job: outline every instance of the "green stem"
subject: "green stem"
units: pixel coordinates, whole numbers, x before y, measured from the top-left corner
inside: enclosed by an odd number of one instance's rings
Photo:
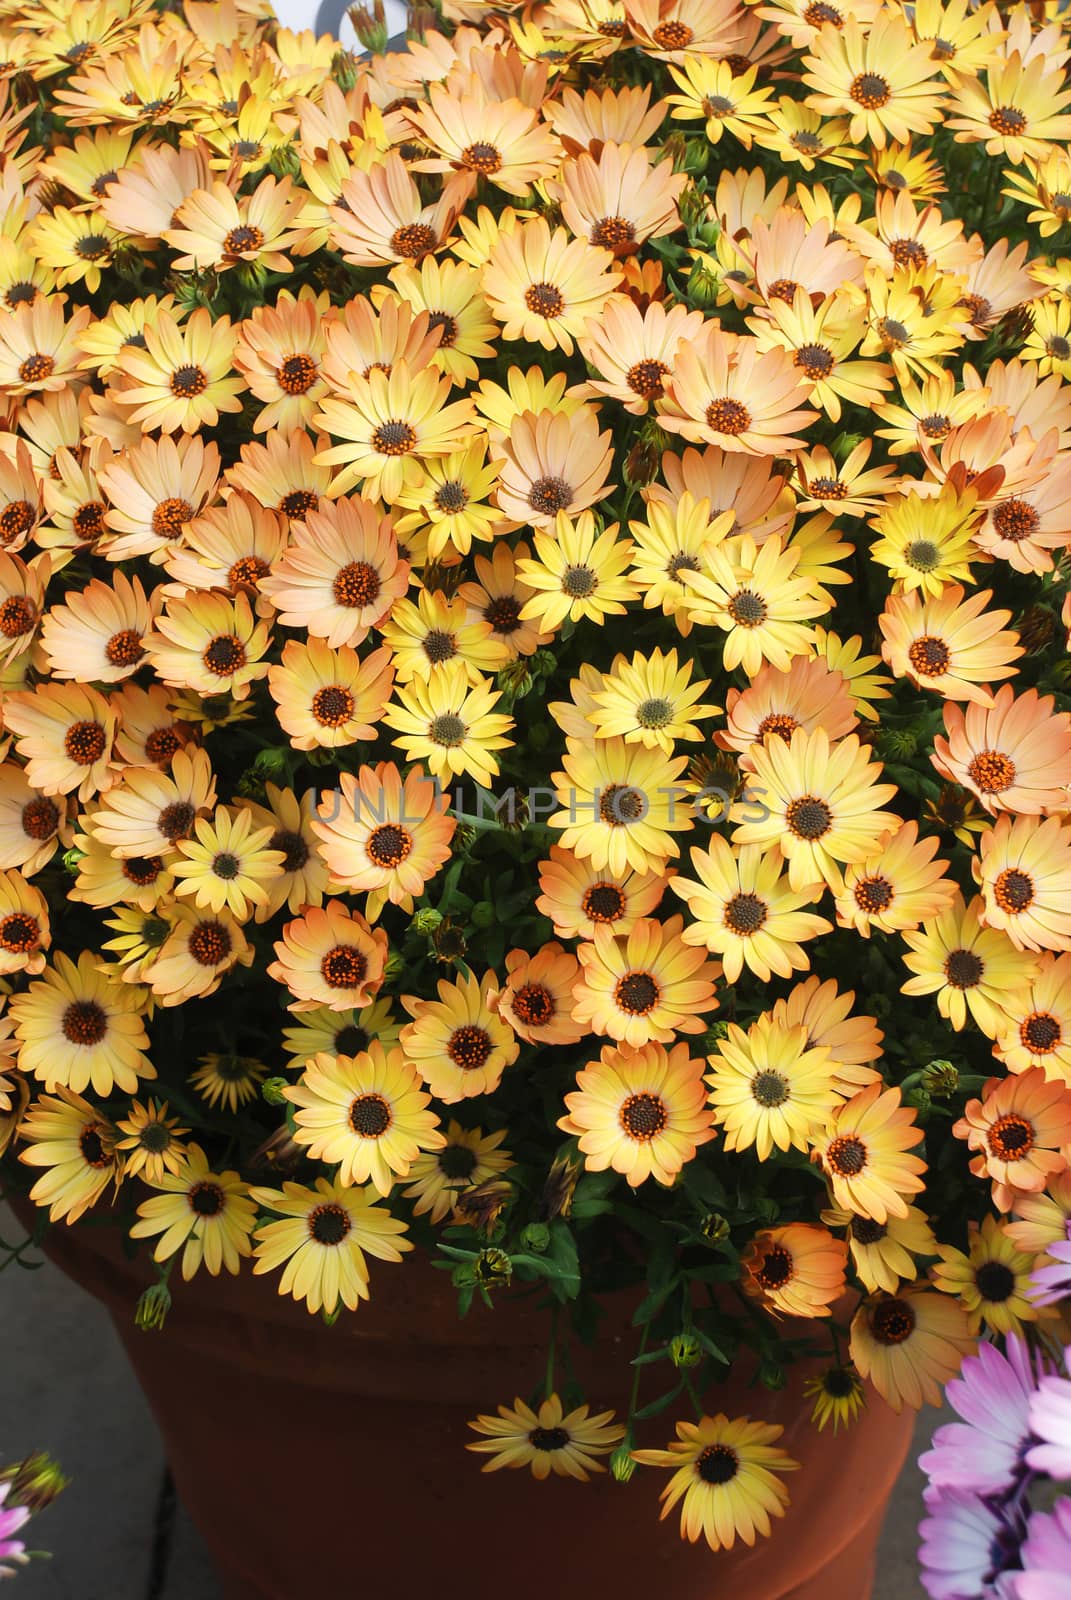
[[[706,1413],[693,1381],[684,1368],[679,1371],[685,1387],[691,1399],[696,1412],[696,1420],[701,1422]]]
[[[643,1367],[635,1365],[626,1423],[627,1427],[631,1429],[632,1418],[636,1410]],[[650,1330],[650,1323],[644,1323],[642,1329],[640,1343],[637,1357],[641,1357],[645,1354],[648,1342]]]
[[[548,1348],[544,1387],[544,1399],[549,1400],[555,1391],[555,1368],[557,1348],[559,1310],[556,1305],[551,1312],[551,1332]]]

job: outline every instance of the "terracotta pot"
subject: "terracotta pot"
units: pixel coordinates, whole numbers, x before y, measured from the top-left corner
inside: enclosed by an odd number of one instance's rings
[[[770,1539],[716,1554],[679,1540],[676,1515],[659,1524],[657,1499],[667,1475],[639,1468],[628,1487],[602,1475],[587,1485],[510,1471],[481,1475],[479,1458],[464,1451],[467,1419],[535,1386],[545,1358],[545,1316],[514,1296],[458,1322],[449,1277],[415,1256],[398,1266],[376,1264],[372,1301],[330,1329],[252,1274],[179,1285],[165,1331],[141,1334],[132,1323],[135,1299],[151,1277],[142,1262],[126,1260],[111,1229],[50,1228],[44,1246],[53,1261],[108,1308],[162,1432],[177,1489],[213,1556],[228,1600],[292,1600],[309,1594],[445,1595],[447,1599],[585,1600],[608,1591],[628,1600],[709,1600],[715,1593],[755,1600],[868,1600],[885,1504],[910,1445],[912,1417],[897,1417],[873,1394],[859,1424],[838,1436],[812,1428],[800,1389],[810,1370],[797,1363],[783,1392],[734,1385],[708,1393],[709,1407],[783,1423],[784,1445],[803,1465],[790,1481],[792,1504]],[[623,1305],[620,1327],[609,1329],[594,1351],[575,1351],[577,1370],[593,1400],[611,1402],[629,1388],[634,1337]],[[673,1429],[665,1414],[647,1426],[645,1442],[660,1443]]]

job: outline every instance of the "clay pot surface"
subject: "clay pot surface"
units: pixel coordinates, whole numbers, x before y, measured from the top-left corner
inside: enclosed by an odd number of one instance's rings
[[[792,1503],[770,1539],[717,1554],[679,1539],[676,1511],[660,1524],[658,1498],[669,1474],[640,1467],[627,1487],[603,1473],[586,1485],[556,1478],[539,1484],[525,1471],[480,1472],[481,1458],[465,1451],[468,1419],[535,1389],[545,1361],[546,1317],[531,1299],[510,1292],[459,1321],[450,1277],[416,1254],[399,1265],[374,1263],[371,1301],[330,1328],[250,1273],[177,1285],[165,1331],[141,1333],[132,1320],[137,1295],[154,1277],[147,1259],[128,1260],[110,1227],[50,1228],[43,1247],[59,1267],[107,1307],[159,1425],[179,1494],[209,1547],[229,1600],[296,1600],[361,1591],[413,1600],[426,1593],[447,1600],[586,1600],[601,1594],[637,1600],[867,1600],[885,1505],[909,1447],[914,1414],[895,1415],[872,1391],[861,1420],[847,1432],[816,1431],[801,1389],[814,1367],[795,1362],[781,1392],[734,1380],[704,1396],[708,1408],[783,1424],[781,1443],[803,1466],[789,1478]],[[606,1317],[594,1348],[573,1347],[574,1367],[594,1407],[609,1407],[628,1395],[636,1338],[624,1298]],[[644,1426],[643,1444],[661,1444],[673,1436],[674,1408]]]

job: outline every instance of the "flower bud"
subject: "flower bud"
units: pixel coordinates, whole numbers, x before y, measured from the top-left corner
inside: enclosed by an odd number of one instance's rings
[[[494,905],[488,901],[479,901],[473,907],[469,915],[469,919],[473,927],[480,929],[488,929],[495,925],[497,915]]]
[[[485,1285],[509,1282],[512,1276],[512,1263],[507,1253],[500,1249],[491,1247],[482,1251],[473,1264],[476,1281]]]
[[[729,1236],[730,1231],[728,1221],[720,1214],[713,1211],[704,1215],[700,1220],[698,1230],[708,1244],[715,1246],[725,1241]]]
[[[144,1290],[138,1300],[135,1311],[135,1325],[142,1331],[157,1331],[162,1330],[172,1303],[172,1298],[166,1283],[160,1281]]]
[[[373,0],[371,13],[361,4],[350,5],[347,14],[359,41],[373,54],[383,54],[389,38],[386,22],[383,0]]]
[[[443,921],[442,913],[430,906],[417,911],[412,919],[411,926],[414,932],[421,935],[428,936],[434,933]]]
[[[700,260],[695,263],[689,275],[686,290],[686,296],[689,303],[699,309],[707,309],[716,306],[720,287],[718,277]]]
[[[951,1097],[959,1087],[959,1072],[953,1063],[944,1059],[935,1059],[924,1068],[921,1077],[922,1088],[932,1097],[940,1099]]]
[[[396,981],[401,978],[405,970],[405,960],[399,952],[391,952],[388,956],[384,968],[384,981],[389,983]]]
[[[550,1229],[545,1223],[538,1222],[527,1225],[520,1234],[520,1241],[524,1249],[536,1254],[544,1254],[549,1247],[551,1239]]]
[[[693,1333],[680,1333],[671,1340],[669,1350],[671,1362],[677,1368],[693,1368],[699,1365],[703,1358],[702,1348]]]
[[[301,170],[300,158],[295,144],[282,144],[275,147],[271,154],[268,164],[269,171],[277,178],[296,178],[300,176]]]
[[[45,1508],[59,1495],[69,1482],[56,1463],[45,1452],[33,1452],[29,1457],[0,1472],[0,1482],[10,1482],[8,1503],[11,1507],[24,1506],[36,1514]]]
[[[284,1091],[289,1085],[289,1080],[281,1076],[274,1076],[266,1078],[262,1083],[260,1091],[262,1099],[269,1105],[277,1107],[287,1104],[287,1099]]]
[[[760,1364],[758,1375],[760,1381],[764,1387],[773,1392],[779,1391],[785,1387],[787,1380],[787,1375],[783,1366],[779,1363],[768,1358]]]
[[[623,1484],[629,1482],[634,1474],[636,1464],[632,1457],[630,1441],[627,1437],[617,1448],[610,1457],[610,1471],[615,1481]]]

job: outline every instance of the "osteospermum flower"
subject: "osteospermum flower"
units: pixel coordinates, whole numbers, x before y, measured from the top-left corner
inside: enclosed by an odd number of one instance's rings
[[[0,871],[0,975],[21,971],[34,976],[43,970],[51,938],[48,904],[43,895],[17,870]]]
[[[916,927],[950,905],[957,892],[955,881],[946,876],[948,861],[935,858],[939,843],[937,837],[919,838],[917,823],[909,821],[884,838],[872,855],[845,868],[843,890],[836,898],[837,917],[842,926],[850,926],[868,938],[872,927],[888,933]]]
[[[688,946],[680,939],[684,918],[674,917],[663,924],[651,918],[637,921],[627,935],[617,937],[604,926],[596,928],[593,942],[579,945],[577,952],[582,971],[574,990],[574,1017],[595,1031],[638,1049],[651,1040],[671,1044],[675,1032],[696,1033],[704,1031],[700,1014],[717,1009],[713,980],[721,973],[717,963],[706,960],[705,952]]]
[[[485,1473],[505,1468],[530,1470],[534,1478],[543,1481],[553,1474],[589,1482],[590,1473],[606,1471],[598,1457],[610,1455],[625,1436],[625,1428],[612,1422],[614,1411],[592,1413],[586,1404],[567,1412],[557,1394],[551,1394],[533,1411],[519,1396],[512,1407],[499,1405],[496,1416],[480,1415],[468,1426],[485,1437],[468,1444],[465,1448],[491,1457],[482,1468]]]
[[[279,723],[296,749],[334,748],[373,738],[395,683],[390,649],[384,646],[362,659],[347,645],[333,651],[322,639],[310,638],[307,644],[292,639],[284,646],[280,663],[269,668],[268,683]]]
[[[670,753],[676,740],[697,742],[703,737],[695,722],[716,714],[719,708],[711,704],[698,703],[711,681],[707,679],[691,684],[691,663],[679,666],[676,649],[665,654],[656,648],[649,656],[637,651],[630,660],[617,655],[609,673],[603,676],[603,687],[593,695],[595,707],[589,718],[600,737],[622,736],[626,743],[638,743]]]
[[[451,598],[425,587],[418,592],[415,601],[404,599],[395,603],[390,616],[382,625],[382,638],[393,655],[393,666],[399,682],[406,683],[417,677],[432,677],[449,662],[458,661],[464,666],[470,683],[477,684],[506,664],[508,653],[502,642],[494,637],[489,624],[469,614],[465,601],[459,597]]]
[[[918,688],[930,689],[948,699],[972,701],[983,706],[992,705],[994,697],[989,685],[1015,674],[1013,663],[1024,653],[1017,633],[1004,627],[1011,618],[1010,610],[986,610],[993,591],[983,589],[967,598],[961,586],[951,583],[936,596],[921,596],[918,591],[889,596],[879,622],[884,639],[882,656],[898,677],[906,676]]]
[[[828,1226],[845,1229],[853,1266],[863,1285],[871,1292],[879,1290],[895,1293],[901,1281],[912,1282],[919,1275],[915,1258],[938,1255],[939,1245],[923,1213],[918,1207],[909,1206],[904,1217],[889,1216],[882,1224],[833,1206],[822,1211],[822,1219]]]
[[[839,1094],[850,1096],[858,1089],[876,1081],[880,1076],[871,1066],[882,1054],[883,1033],[872,1016],[851,1014],[856,997],[854,991],[840,992],[835,980],[812,976],[792,988],[787,997],[776,1001],[771,1010],[771,1020],[786,1027],[805,1026],[809,1047],[825,1047],[830,1053]]]
[[[716,1119],[725,1132],[726,1150],[754,1147],[759,1160],[768,1160],[773,1150],[807,1149],[841,1102],[834,1083],[834,1066],[827,1048],[813,1046],[803,1025],[785,1025],[765,1011],[747,1031],[732,1022],[708,1060],[712,1069],[707,1078]]]
[[[782,863],[777,854],[748,845],[734,851],[724,838],[714,833],[707,850],[691,849],[691,862],[698,881],[677,874],[669,880],[671,889],[687,902],[693,920],[681,935],[688,944],[702,944],[721,960],[727,981],[736,983],[745,965],[766,983],[775,971],[781,978],[807,969],[809,959],[801,946],[832,928],[828,920],[802,908],[813,904],[817,896],[813,888],[793,893],[782,874]]]
[[[758,547],[748,534],[705,551],[705,570],[681,572],[686,590],[684,605],[692,621],[719,628],[724,632],[723,663],[727,672],[740,665],[753,678],[765,662],[786,671],[792,658],[806,652],[814,637],[807,623],[823,613],[827,605],[817,597],[810,579],[796,575],[800,554],[773,535]]]
[[[570,239],[564,229],[552,229],[541,217],[499,235],[483,269],[483,291],[506,340],[527,340],[551,351],[558,349],[572,356],[575,338],[585,332],[587,323],[598,318],[619,280],[610,251],[578,239]]]
[[[394,503],[403,489],[420,481],[422,460],[449,455],[466,444],[471,433],[472,403],[468,398],[449,402],[451,382],[431,366],[415,371],[402,359],[387,372],[373,367],[366,377],[355,377],[342,397],[324,396],[312,421],[342,443],[317,451],[317,462],[342,468],[332,477],[331,490],[335,497],[348,493],[359,484],[364,497]]]
[[[414,1245],[405,1235],[407,1225],[378,1203],[379,1197],[372,1185],[360,1190],[320,1177],[312,1188],[286,1181],[280,1190],[254,1186],[249,1193],[255,1204],[280,1216],[282,1220],[263,1223],[256,1229],[253,1270],[256,1275],[283,1268],[278,1292],[306,1302],[309,1312],[336,1313],[340,1302],[350,1310],[356,1310],[361,1299],[369,1299],[369,1278],[366,1254],[380,1260],[396,1262]]]
[[[175,1173],[187,1155],[183,1138],[190,1128],[180,1125],[179,1118],[168,1116],[169,1105],[166,1101],[150,1099],[144,1104],[137,1100],[132,1101],[126,1116],[117,1119],[116,1130],[122,1137],[116,1137],[115,1148],[121,1156],[124,1177],[142,1176],[146,1182],[153,1183],[166,1172]]]
[[[26,763],[26,778],[34,789],[45,795],[61,795],[76,791],[81,800],[108,789],[117,777],[111,759],[117,719],[107,700],[95,690],[82,685],[38,684],[32,692],[9,693],[4,696],[3,717],[6,730],[15,736],[17,751]]]
[[[552,941],[531,955],[521,949],[508,952],[505,961],[507,976],[498,1000],[498,1011],[520,1038],[531,1044],[559,1045],[576,1043],[584,1034],[584,1026],[572,1016],[573,991],[579,972],[577,958]]]
[[[323,366],[326,343],[325,315],[330,304],[329,297],[303,286],[297,297],[285,290],[280,291],[274,306],[255,305],[250,316],[240,325],[234,358],[235,368],[244,376],[251,394],[262,403],[253,425],[257,433],[276,427],[287,429],[310,424],[317,404],[327,387]]]
[[[851,1322],[850,1354],[862,1377],[870,1380],[881,1397],[898,1413],[905,1404],[917,1410],[925,1403],[941,1405],[941,1385],[958,1373],[964,1357],[974,1355],[977,1341],[971,1333],[966,1311],[954,1300],[925,1288],[902,1288],[894,1295],[882,1295],[863,1303]]]
[[[240,1175],[233,1171],[213,1172],[202,1147],[191,1143],[177,1172],[165,1172],[151,1186],[159,1192],[138,1207],[139,1220],[130,1227],[131,1237],[158,1238],[153,1253],[155,1261],[164,1262],[182,1250],[181,1275],[188,1282],[203,1264],[213,1277],[222,1271],[237,1275],[241,1260],[251,1254],[250,1234],[254,1225],[256,1208]]]
[[[973,492],[960,493],[955,484],[945,482],[938,497],[923,497],[913,491],[888,502],[871,524],[878,537],[871,548],[871,558],[887,567],[900,592],[918,591],[935,598],[952,583],[971,583],[971,565],[982,559],[975,537],[980,517]]]
[[[303,628],[333,648],[361,643],[371,628],[380,623],[409,586],[410,564],[401,558],[391,519],[370,502],[357,496],[335,501],[322,500],[306,508],[290,543],[259,587],[277,609],[284,626]]]
[[[366,171],[354,167],[342,185],[339,204],[328,207],[330,219],[329,242],[348,262],[364,267],[421,259],[445,245],[458,215],[475,185],[475,175],[464,171],[444,186],[436,202],[426,207],[400,153],[391,149]]]
[[[111,790],[103,803],[82,815],[82,825],[117,857],[147,859],[168,854],[179,841],[190,836],[197,818],[215,806],[216,792],[212,762],[206,751],[196,747],[189,750],[175,749],[168,772],[149,766],[126,770],[123,783]]]
[[[983,1322],[994,1333],[1006,1336],[1013,1333],[1023,1334],[1025,1323],[1037,1320],[1038,1311],[1028,1295],[1034,1258],[1018,1249],[996,1218],[988,1216],[970,1229],[967,1253],[950,1246],[940,1247],[940,1260],[933,1270],[934,1287],[957,1297],[968,1313],[972,1332],[978,1333]]]
[[[810,1420],[821,1432],[831,1420],[834,1434],[843,1426],[848,1426],[856,1420],[866,1403],[865,1391],[858,1373],[851,1364],[843,1365],[838,1363],[827,1368],[818,1375],[805,1381],[803,1392],[806,1397],[815,1400]]]
[[[303,915],[287,923],[274,947],[277,960],[269,965],[266,974],[287,987],[294,998],[289,1008],[298,1012],[325,1005],[336,1011],[366,1004],[382,981],[387,952],[387,934],[382,928],[371,929],[363,917],[350,913],[340,900],[331,900],[322,908],[309,908]]]
[[[697,340],[679,345],[672,375],[666,378],[666,394],[656,407],[662,427],[695,443],[713,444],[729,452],[741,452],[751,455],[777,455],[802,447],[804,441],[792,432],[815,421],[818,414],[805,408],[810,386],[806,377],[782,348],[760,351],[756,340],[724,333],[718,325],[708,323]]]
[[[526,196],[532,183],[552,175],[560,158],[560,147],[552,131],[540,122],[539,113],[515,98],[492,101],[481,95],[457,95],[441,84],[430,85],[427,103],[415,110],[411,118],[423,141],[436,156],[416,162],[416,171],[469,171],[512,196]]]
[[[514,726],[512,717],[494,710],[502,695],[484,680],[472,687],[462,662],[447,662],[442,669],[427,679],[417,678],[396,690],[398,704],[389,704],[382,722],[398,731],[393,743],[411,760],[425,763],[437,780],[468,773],[486,788],[499,771],[499,763],[493,752],[513,744],[505,735]]]
[[[8,760],[0,765],[0,870],[19,869],[27,879],[32,877],[51,859],[59,845],[61,828],[66,836],[65,814],[67,803],[63,797],[43,795],[31,787],[23,769]]]
[[[206,697],[229,692],[237,701],[247,698],[254,682],[268,674],[268,663],[262,659],[269,647],[269,626],[257,621],[247,596],[240,592],[232,598],[218,592],[191,592],[175,599],[169,596],[144,641],[145,655],[163,682],[195,690]]]
[[[899,1088],[886,1089],[880,1081],[854,1095],[835,1112],[825,1132],[815,1141],[814,1157],[826,1175],[837,1205],[882,1224],[890,1216],[905,1217],[909,1206],[906,1197],[920,1193],[924,1186],[921,1175],[926,1171],[926,1162],[906,1152],[922,1141],[923,1131],[917,1125],[913,1108],[902,1106]]]
[[[638,918],[649,916],[659,905],[666,882],[658,872],[638,872],[627,869],[619,875],[595,868],[589,859],[578,858],[573,852],[553,845],[547,860],[540,863],[539,882],[542,893],[535,906],[553,922],[556,935],[561,938],[592,938],[596,927],[604,925],[620,933],[627,933]]]
[[[963,1116],[954,1124],[953,1133],[979,1154],[971,1160],[971,1170],[977,1177],[991,1177],[994,1205],[1003,1212],[1010,1210],[1020,1195],[1042,1192],[1052,1177],[1065,1171],[1068,1163],[1063,1151],[1071,1140],[1071,1091],[1061,1082],[1050,1082],[1039,1068],[1003,1079],[989,1079],[980,1098],[968,1100]]]
[[[302,192],[294,193],[290,179],[263,176],[251,194],[238,198],[225,182],[214,182],[210,189],[198,189],[183,202],[163,236],[172,249],[188,252],[174,260],[175,268],[182,273],[210,268],[222,271],[242,263],[254,263],[272,272],[288,272],[293,269],[285,251],[303,237],[300,230],[292,227],[304,202]]]
[[[55,951],[52,964],[29,988],[9,1001],[8,1014],[14,1018],[21,1068],[41,1081],[49,1091],[62,1086],[77,1094],[91,1086],[98,1095],[107,1096],[117,1088],[129,1094],[137,1090],[139,1079],[157,1076],[145,1052],[149,1043],[144,1021],[142,1002],[136,992],[99,971],[93,952],[82,951],[76,963],[61,951]]]
[[[680,853],[672,834],[693,828],[694,819],[677,784],[687,764],[685,757],[669,758],[660,750],[651,750],[618,737],[596,741],[590,748],[572,747],[562,759],[563,771],[550,775],[561,810],[550,815],[548,826],[561,830],[561,844],[600,869],[608,867],[611,873],[620,876],[629,868],[644,873]]]
[[[115,1152],[115,1129],[104,1115],[72,1091],[61,1088],[57,1094],[42,1094],[26,1110],[18,1126],[22,1145],[18,1158],[27,1165],[46,1169],[33,1185],[29,1197],[39,1206],[48,1207],[50,1220],[72,1224],[98,1201],[111,1182],[119,1183],[122,1169]]]
[[[88,307],[78,307],[65,318],[66,296],[36,296],[33,303],[19,305],[11,314],[0,317],[0,389],[9,394],[24,395],[63,389],[77,380],[80,354],[79,340],[93,317]]]
[[[617,400],[633,415],[642,416],[665,393],[665,380],[672,374],[677,351],[682,342],[696,338],[702,326],[703,316],[680,305],[668,306],[655,300],[642,311],[633,300],[617,293],[608,300],[601,315],[578,340],[579,350],[595,373],[583,387],[583,393],[595,396],[604,395]]]
[[[984,78],[969,76],[957,87],[951,109],[961,114],[950,117],[947,125],[954,130],[957,143],[984,142],[989,157],[1004,157],[1017,167],[1027,159],[1043,160],[1051,154],[1053,145],[1071,140],[1071,93],[1064,88],[1062,74],[1042,53],[1027,61],[1015,51],[1009,58],[990,64]]]
[[[413,1020],[401,1030],[400,1045],[404,1058],[416,1067],[432,1095],[450,1105],[475,1095],[494,1092],[506,1067],[515,1062],[520,1047],[511,1027],[499,1016],[497,1005],[499,986],[496,974],[489,970],[480,981],[472,973],[455,981],[439,980],[437,1000],[403,995],[402,1003]]]
[[[1030,1411],[1040,1364],[1032,1358],[1025,1341],[1013,1335],[1007,1340],[1004,1352],[988,1341],[980,1344],[976,1354],[965,1359],[959,1376],[947,1383],[944,1398],[962,1421],[943,1424],[934,1434],[931,1449],[918,1459],[931,1484],[943,1489],[964,1490],[983,1495],[1002,1495],[1018,1484],[1024,1455],[1031,1437]]]
[[[768,1310],[790,1316],[809,1318],[829,1316],[832,1305],[846,1289],[847,1245],[833,1236],[826,1228],[810,1224],[798,1223],[762,1231],[755,1235],[741,1256],[744,1291],[759,1299]]]
[[[119,571],[111,584],[94,579],[85,589],[67,591],[65,604],[51,607],[43,622],[40,641],[49,659],[52,674],[56,678],[105,683],[118,682],[138,669],[144,656],[143,636],[150,631],[158,602],[155,591],[147,597],[138,578],[129,579]]]
[[[1071,1085],[1071,954],[1044,954],[1039,959],[1029,986],[1004,999],[1002,1025],[994,1043],[994,1053],[1003,1060],[1009,1071],[1022,1072],[1038,1067],[1043,1069],[1047,1077]]]
[[[883,769],[870,761],[868,752],[853,733],[833,746],[822,728],[810,733],[798,728],[787,745],[781,738],[751,749],[753,776],[745,802],[733,811],[741,819],[733,834],[734,843],[778,847],[788,863],[790,885],[795,892],[825,881],[838,893],[841,887],[840,865],[862,861],[874,852],[882,836],[900,822],[896,815],[876,808],[896,794],[895,785],[877,783]],[[763,810],[760,820],[748,820],[749,808]]]
[[[986,810],[995,815],[1005,811],[1033,817],[1064,806],[1071,777],[1071,715],[1054,711],[1054,700],[1030,688],[1017,695],[1007,683],[998,690],[991,706],[945,704],[944,717],[947,738],[935,736],[933,763],[940,775],[972,791]]]
[[[548,194],[559,203],[565,225],[579,238],[585,239],[594,247],[610,250],[615,257],[632,256],[647,239],[662,237],[682,226],[677,204],[687,183],[687,174],[675,174],[669,162],[653,164],[649,150],[606,142],[597,155],[585,152],[563,163],[560,177],[547,183]]]
[[[155,997],[164,1008],[179,1005],[195,997],[204,997],[215,992],[228,972],[238,965],[251,966],[256,953],[231,913],[225,910],[215,913],[178,906],[169,911],[169,930],[153,961],[141,971],[140,980],[149,985]]]
[[[213,318],[204,307],[195,310],[184,325],[166,313],[158,314],[152,325],[145,326],[145,350],[133,344],[123,347],[117,360],[116,376],[126,379],[130,386],[109,391],[128,412],[130,421],[149,431],[157,429],[166,434],[182,431],[189,434],[217,426],[220,414],[241,411],[242,378],[231,376],[236,335],[227,316]]]
[[[176,879],[175,894],[192,896],[195,905],[215,912],[227,907],[239,921],[246,921],[254,908],[268,903],[271,880],[280,874],[284,858],[283,852],[271,846],[273,831],[270,827],[254,828],[252,813],[247,809],[219,807],[210,818],[198,818],[193,824],[193,836],[176,842],[180,857],[171,868]]]
[[[558,1127],[577,1138],[588,1170],[612,1170],[624,1175],[634,1189],[649,1177],[664,1185],[672,1185],[682,1167],[694,1158],[697,1148],[715,1137],[713,1118],[706,1104],[702,1062],[691,1058],[687,1044],[679,1043],[667,1050],[663,1044],[650,1042],[637,1049],[606,1044],[597,1061],[591,1062],[577,1074],[577,1091],[564,1096],[568,1114],[557,1122]]]
[[[409,1168],[410,1186],[402,1191],[404,1197],[413,1201],[414,1216],[428,1215],[431,1223],[436,1224],[452,1214],[457,1200],[461,1194],[509,1171],[512,1164],[511,1152],[501,1147],[507,1135],[506,1128],[485,1135],[481,1127],[466,1129],[452,1119],[446,1128],[443,1145],[436,1150],[418,1155]]]
[[[98,482],[110,502],[103,510],[104,533],[99,542],[101,553],[116,561],[147,554],[156,564],[162,561],[185,532],[187,525],[206,508],[216,492],[220,467],[220,453],[216,444],[184,435],[177,438],[145,439],[99,467]]]
[[[1015,945],[1004,930],[987,926],[982,920],[984,905],[977,895],[968,906],[959,894],[931,925],[925,925],[918,934],[905,929],[903,937],[912,952],[903,959],[914,975],[902,988],[907,994],[937,993],[939,1011],[958,1031],[965,1027],[968,1011],[984,1034],[995,1039],[1005,1026],[1005,1002],[1031,981],[1036,965],[1035,957]]]
[[[201,1058],[195,1071],[189,1075],[188,1082],[210,1106],[221,1106],[233,1112],[256,1096],[267,1071],[266,1065],[257,1058],[230,1052],[211,1052]]]
[[[479,271],[464,263],[427,256],[417,265],[409,261],[394,268],[389,275],[389,285],[373,285],[372,298],[385,318],[389,306],[395,304],[399,318],[406,308],[412,308],[414,333],[427,319],[430,362],[457,383],[475,380],[479,375],[478,362],[494,354],[494,346],[487,341],[495,336],[496,328],[483,293]]]
[[[782,1427],[742,1418],[731,1420],[723,1413],[692,1423],[683,1421],[676,1423],[677,1438],[665,1449],[634,1450],[631,1457],[641,1464],[673,1469],[673,1476],[662,1495],[662,1519],[681,1501],[681,1535],[693,1544],[702,1537],[713,1551],[732,1548],[738,1539],[752,1547],[758,1535],[770,1536],[771,1518],[783,1516],[790,1496],[779,1475],[797,1468],[798,1464],[773,1442],[783,1433]]]
[[[517,575],[532,593],[519,612],[520,620],[533,622],[539,629],[552,635],[567,620],[575,622],[585,617],[600,622],[606,617],[625,614],[626,602],[636,597],[636,585],[626,573],[633,547],[627,540],[619,540],[616,522],[601,530],[592,512],[583,509],[574,520],[562,510],[534,533],[535,555],[517,560]]]
[[[357,775],[341,773],[338,788],[323,794],[312,827],[318,851],[334,882],[352,893],[368,892],[367,914],[375,918],[388,901],[411,911],[414,899],[448,859],[456,822],[448,813],[448,800],[417,766],[405,778],[393,763],[380,763],[375,767],[362,766]]]
[[[549,531],[558,528],[557,518],[564,513],[575,518],[607,495],[606,481],[612,464],[611,435],[599,431],[596,413],[590,407],[571,416],[559,411],[526,412],[514,420],[502,444],[503,461],[496,498],[503,512],[520,523]]]
[[[917,42],[900,12],[882,12],[867,28],[849,14],[842,29],[821,28],[811,43],[811,54],[805,57],[803,80],[813,91],[807,102],[818,112],[849,117],[849,133],[854,144],[866,140],[881,150],[890,138],[902,144],[908,141],[912,133],[929,134],[938,118],[941,99],[940,86],[934,82],[940,69],[928,46]]]
[[[981,890],[986,923],[1005,932],[1017,948],[1029,950],[1071,950],[1071,831],[1057,815],[1039,823],[1028,817],[1010,817],[1006,812],[981,836],[980,853],[973,866]]]
[[[370,1182],[381,1195],[389,1194],[396,1178],[406,1178],[419,1152],[435,1150],[445,1145],[435,1113],[429,1110],[430,1096],[423,1092],[417,1071],[396,1047],[388,1052],[377,1039],[355,1057],[318,1055],[306,1064],[300,1082],[284,1089],[285,1097],[298,1108],[293,1115],[293,1139],[314,1158],[339,1168],[339,1181],[347,1185]]]
[[[745,690],[729,689],[726,699],[727,728],[715,731],[715,742],[723,749],[739,751],[746,761],[752,745],[776,738],[788,740],[798,727],[811,731],[820,725],[834,741],[855,730],[859,719],[846,677],[838,671],[830,671],[819,657],[793,656],[786,670],[764,665]]]

